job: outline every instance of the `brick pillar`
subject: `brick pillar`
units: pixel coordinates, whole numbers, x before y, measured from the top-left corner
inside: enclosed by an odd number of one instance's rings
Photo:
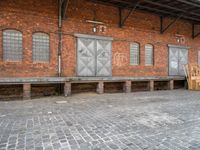
[[[65,82],[64,89],[64,96],[70,96],[71,94],[71,83],[69,82]]]
[[[23,84],[23,98],[24,100],[29,99],[31,99],[31,84],[30,83],[27,83]]]
[[[102,81],[98,82],[97,89],[98,90],[96,90],[98,94],[103,94],[104,92],[104,83],[105,82]]]
[[[131,86],[132,82],[130,81],[126,81],[124,84],[124,85],[123,89],[125,93],[131,93],[131,89],[132,91]]]
[[[154,91],[154,81],[152,80],[151,79],[149,85],[150,91]]]
[[[170,80],[169,83],[169,89],[172,90],[174,89],[174,80]]]

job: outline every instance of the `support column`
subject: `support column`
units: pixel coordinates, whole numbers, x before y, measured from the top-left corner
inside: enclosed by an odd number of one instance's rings
[[[187,89],[189,88],[187,80],[185,80],[184,83],[184,88]]]
[[[98,94],[103,94],[104,92],[104,83],[105,82],[102,81],[98,82],[97,89],[98,90],[96,90]]]
[[[132,91],[131,87],[131,83],[132,85],[131,81],[126,81],[124,84],[124,85],[123,89],[125,93],[131,93],[131,89]]]
[[[29,83],[24,83],[23,86],[23,99],[26,100],[31,99],[31,84]]]
[[[172,90],[174,89],[174,80],[170,80],[169,83],[169,89]]]
[[[150,90],[150,91],[154,91],[154,80],[150,80],[149,86]]]
[[[65,82],[64,89],[64,96],[66,97],[71,95],[71,82]]]

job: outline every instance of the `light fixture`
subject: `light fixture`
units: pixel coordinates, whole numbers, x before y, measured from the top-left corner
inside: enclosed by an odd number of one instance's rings
[[[97,31],[96,25],[95,27],[94,25],[92,29],[95,34]]]

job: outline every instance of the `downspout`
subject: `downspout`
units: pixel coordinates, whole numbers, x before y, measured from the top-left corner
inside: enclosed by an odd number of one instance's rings
[[[61,46],[62,32],[62,0],[59,0],[59,9],[58,24],[58,77],[61,77]]]

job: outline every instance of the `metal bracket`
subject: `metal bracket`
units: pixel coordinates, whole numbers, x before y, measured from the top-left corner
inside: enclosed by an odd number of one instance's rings
[[[62,9],[62,19],[65,19],[66,17],[66,12],[69,4],[69,0],[63,0]]]
[[[62,14],[60,14],[63,20],[64,19],[66,18],[66,12],[68,7],[69,1],[70,0],[59,0],[59,8],[61,12],[60,13]]]
[[[192,24],[192,38],[194,39],[200,35],[200,32],[199,32],[195,34],[195,24]]]
[[[163,22],[164,18],[163,16],[160,16],[160,33],[162,34],[168,29],[182,17],[182,14],[180,15],[172,21],[164,28]]]
[[[129,11],[127,15],[123,18],[122,14],[123,8],[119,8],[119,26],[121,29],[124,25],[126,21],[129,17],[136,9],[140,2],[140,0],[138,0],[132,7]]]
[[[63,21],[66,17],[66,12],[68,7],[69,1],[70,0],[58,0],[59,6],[59,27],[63,26],[62,25],[62,19]]]

